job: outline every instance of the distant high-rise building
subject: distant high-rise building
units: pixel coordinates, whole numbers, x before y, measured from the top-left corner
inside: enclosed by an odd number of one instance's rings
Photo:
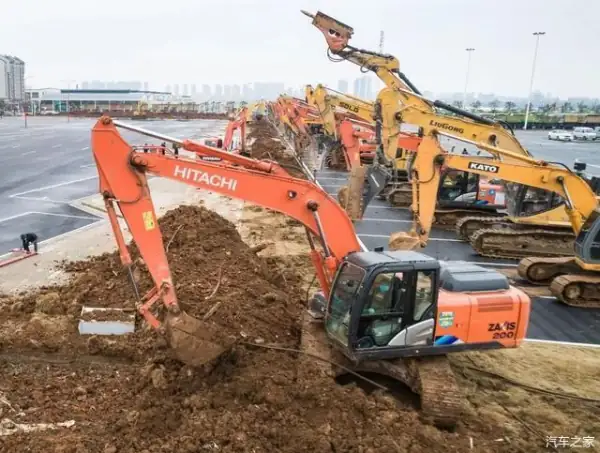
[[[223,97],[223,89],[222,85],[218,84],[215,87],[215,96],[216,100],[221,100]]]
[[[252,100],[253,100],[253,95],[254,97],[253,90],[251,84],[244,84],[242,88],[242,99],[248,102]]]
[[[342,93],[348,93],[348,91],[349,85],[347,80],[339,79],[337,85],[337,90]]]
[[[16,102],[21,101],[25,99],[25,63],[20,59],[16,57],[7,55],[0,55],[0,99],[5,99]]]
[[[188,84],[183,84],[183,93],[181,93],[185,96],[188,96],[189,92],[188,94]]]
[[[207,100],[211,97],[212,91],[210,86],[206,84],[205,83],[202,87],[202,95],[203,99]]]
[[[362,79],[358,78],[354,80],[353,85],[353,95],[357,97],[360,97],[361,89],[361,80]]]
[[[224,96],[226,101],[230,101],[231,99],[232,91],[232,87],[229,85],[225,85],[224,88]]]
[[[191,84],[191,96],[196,96],[197,94],[197,89],[196,84]]]
[[[179,88],[179,84],[174,84],[173,94],[176,96],[179,96],[180,92]]]
[[[84,90],[88,90],[89,88],[89,82],[87,81],[83,81],[82,84],[82,89]]]
[[[166,85],[165,88],[165,92],[170,93],[172,92],[171,85]]]
[[[364,76],[359,78],[355,79],[354,84],[354,88],[353,92],[354,96],[367,100],[372,99],[374,96],[372,90],[372,82],[371,78],[367,76]]]
[[[232,90],[232,99],[236,101],[240,100],[241,96],[241,88],[240,86],[236,84],[237,85],[233,85]]]
[[[143,86],[143,90],[145,91],[149,91],[149,84],[148,82],[144,82]]]

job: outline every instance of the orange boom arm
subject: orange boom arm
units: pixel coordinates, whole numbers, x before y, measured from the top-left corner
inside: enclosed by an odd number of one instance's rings
[[[318,238],[323,248],[322,253],[315,248],[312,236],[308,235],[312,251],[312,257],[322,289],[328,294],[334,272],[341,260],[350,253],[361,250],[351,220],[333,198],[312,182],[291,177],[274,162],[260,161],[233,154],[186,140],[179,143],[188,151],[221,158],[223,162],[208,162],[156,153],[140,153],[126,143],[117,130],[115,123],[110,118],[102,117],[92,130],[92,150],[99,171],[100,187],[115,235],[123,264],[129,266],[131,261],[116,214],[114,203],[118,205],[156,287],[146,295],[140,311],[151,325],[158,328],[160,324],[149,311],[150,306],[160,297],[167,307],[177,310],[178,306],[174,286],[147,181],[146,172],[257,204],[289,216],[302,223],[312,235]],[[119,124],[121,126],[157,137],[165,138],[151,132]]]

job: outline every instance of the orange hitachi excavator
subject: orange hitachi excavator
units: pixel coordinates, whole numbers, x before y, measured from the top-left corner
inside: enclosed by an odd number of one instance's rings
[[[520,345],[526,333],[530,310],[530,300],[524,292],[509,285],[506,277],[494,271],[463,263],[442,262],[413,251],[363,251],[348,216],[335,200],[311,180],[293,178],[275,162],[256,160],[186,140],[180,140],[118,122],[104,115],[92,130],[92,148],[99,175],[100,188],[123,264],[130,270],[132,262],[117,216],[119,209],[154,282],[154,288],[141,298],[131,271],[130,276],[138,298],[137,309],[146,321],[166,338],[178,358],[192,366],[199,366],[217,358],[233,344],[218,342],[216,327],[191,317],[180,308],[148,184],[147,174],[164,177],[260,205],[291,217],[305,226],[312,259],[321,288],[313,297],[303,319],[303,332],[310,332],[328,350],[319,354],[333,357],[349,369],[384,374],[406,383],[421,396],[422,410],[439,424],[453,425],[459,416],[462,400],[447,359],[447,353],[476,349],[512,348]],[[120,136],[117,126],[178,145],[190,152],[220,158],[217,163],[166,154],[138,152]],[[158,303],[165,305],[162,316],[155,314]]]

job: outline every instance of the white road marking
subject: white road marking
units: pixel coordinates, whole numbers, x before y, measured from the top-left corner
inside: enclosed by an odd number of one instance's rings
[[[549,344],[553,344],[569,346],[583,347],[600,348],[600,344],[587,343],[583,343],[569,342],[552,340],[530,339],[526,338],[525,341],[533,343]]]
[[[8,196],[11,198],[16,197],[30,193],[51,189],[80,182],[86,181],[98,178],[99,176],[95,175],[89,177],[68,181],[35,189],[30,190]]]
[[[592,167],[596,168],[600,168],[600,165],[588,164],[586,165]]]
[[[0,223],[1,223],[12,220],[18,218],[26,216],[31,214],[31,212],[26,212],[19,214],[0,219]]]
[[[86,216],[82,216],[67,214],[50,213],[46,212],[30,211],[32,212],[29,213],[34,214],[53,216],[60,217],[73,218],[91,220],[96,220],[100,218],[98,217]]]
[[[83,148],[80,150],[84,151],[89,149],[89,146],[87,146]]]
[[[358,233],[358,236],[362,237],[381,238],[389,238],[390,236],[391,235],[370,234],[364,234]],[[431,236],[428,240],[432,241],[449,242],[464,242],[464,241],[457,239],[436,238],[431,238]]]
[[[35,151],[29,151],[22,154],[20,155],[23,156],[24,156],[32,154],[38,152],[34,150]]]
[[[411,223],[414,221],[412,220],[392,219],[388,219],[384,218],[383,219],[373,218],[363,218],[358,220],[359,221],[366,221],[383,222],[402,223]]]
[[[21,200],[33,201],[38,202],[42,202],[51,203],[55,204],[66,205],[70,204],[70,202],[64,201],[60,201],[51,199],[48,197],[35,197],[21,196],[17,196],[13,198],[15,198]]]
[[[96,165],[93,163],[91,164],[81,165],[80,168],[88,168]]]
[[[349,178],[345,178],[327,177],[318,177],[319,180],[328,180],[341,181],[345,181]],[[328,184],[324,184],[328,186],[330,185]]]
[[[61,144],[55,144],[57,145],[53,145],[52,148],[57,148],[61,146]]]

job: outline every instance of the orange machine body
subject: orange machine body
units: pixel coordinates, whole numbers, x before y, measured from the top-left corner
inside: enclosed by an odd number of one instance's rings
[[[518,347],[525,337],[530,315],[530,299],[524,292],[511,286],[508,290],[469,293],[461,292],[453,292],[441,289],[438,296],[438,304],[437,319],[435,331],[435,345],[444,345],[477,344],[497,342],[506,347]]]

